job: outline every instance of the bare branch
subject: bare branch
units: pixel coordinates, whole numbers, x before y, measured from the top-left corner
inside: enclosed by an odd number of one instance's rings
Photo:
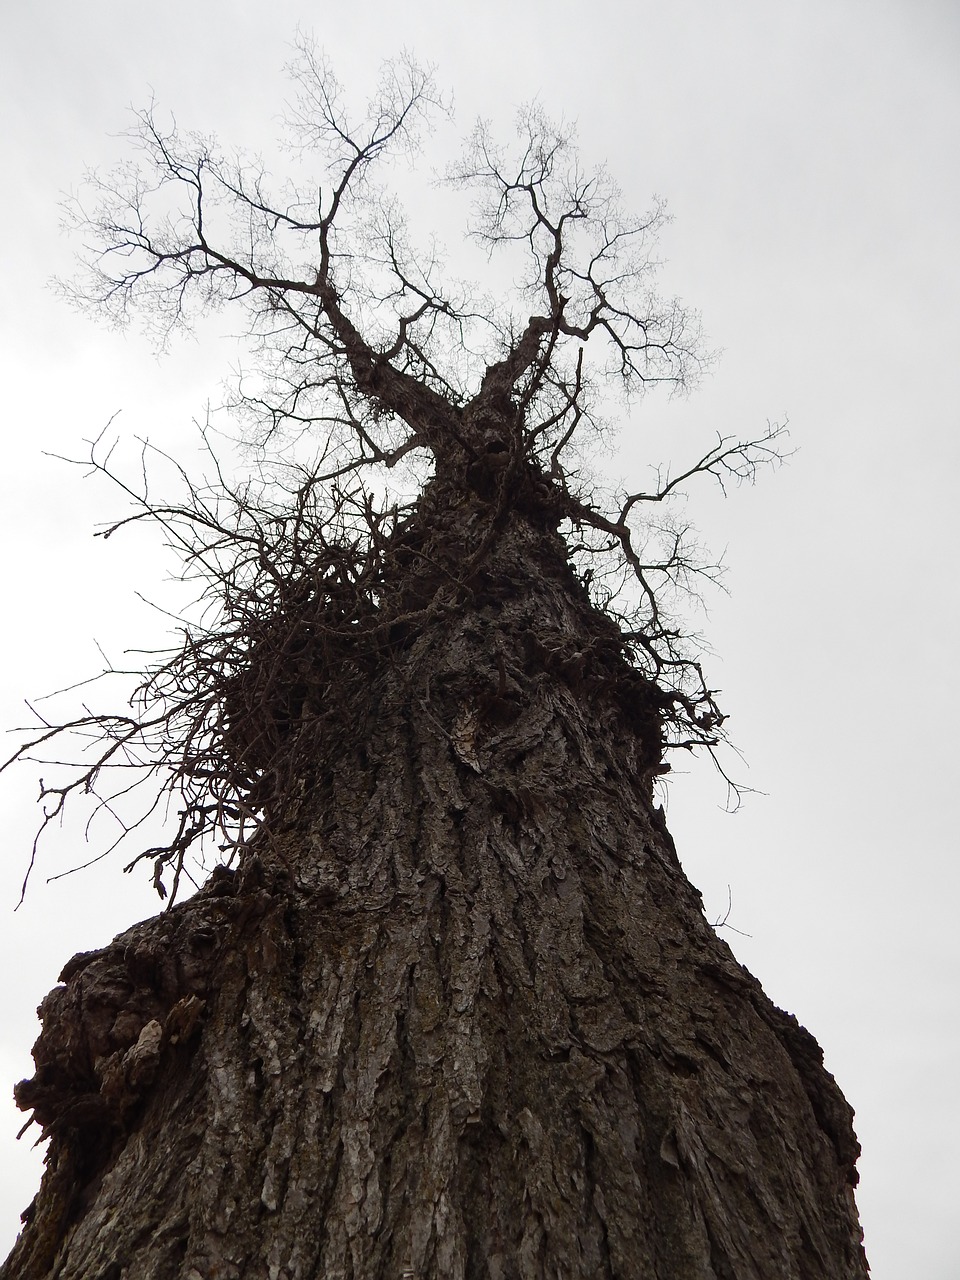
[[[526,519],[551,538],[566,535],[568,552],[594,604],[614,622],[637,675],[654,689],[668,745],[712,751],[724,738],[725,717],[701,667],[702,644],[686,622],[685,606],[722,571],[668,505],[697,476],[740,483],[783,457],[784,426],[743,442],[723,437],[685,469],[659,471],[653,488],[603,496],[582,488],[571,457],[597,425],[610,387],[632,402],[650,386],[687,389],[707,365],[697,313],[656,292],[655,240],[667,217],[661,200],[632,216],[605,169],[583,169],[570,127],[551,123],[537,105],[520,111],[515,147],[500,147],[489,124],[479,123],[447,181],[475,198],[470,233],[486,250],[519,258],[517,293],[490,301],[476,287],[449,280],[435,239],[414,247],[401,206],[376,178],[391,161],[414,153],[433,113],[444,108],[430,72],[406,55],[386,65],[365,110],[354,112],[324,57],[304,38],[291,71],[296,93],[286,113],[291,148],[307,179],[277,186],[260,161],[225,152],[214,140],[162,123],[154,105],[135,115],[130,157],[109,174],[92,173],[67,214],[88,244],[85,275],[64,289],[74,302],[120,325],[139,315],[162,343],[213,308],[244,311],[252,351],[229,406],[254,451],[254,466],[241,480],[230,480],[205,429],[209,478],[194,479],[178,461],[143,441],[135,480],[115,464],[107,429],[76,462],[117,489],[129,506],[97,531],[105,539],[138,522],[157,523],[198,598],[170,651],[150,654],[139,673],[105,668],[102,679],[128,681],[124,707],[38,720],[14,758],[33,760],[57,749],[56,779],[41,785],[42,834],[74,801],[89,804],[89,823],[110,825],[108,847],[135,848],[127,867],[152,861],[158,892],[171,871],[174,897],[189,854],[211,843],[231,854],[292,813],[323,741],[397,645],[463,605],[509,520]],[[168,813],[173,833],[145,850],[134,847],[145,821]],[[171,470],[174,496],[156,500],[149,480],[158,464]],[[446,532],[442,552],[424,534],[429,519]]]

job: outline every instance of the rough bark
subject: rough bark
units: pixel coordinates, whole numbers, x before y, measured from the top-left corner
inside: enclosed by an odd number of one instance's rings
[[[52,1136],[45,1177],[1,1280],[224,1280],[404,1277],[639,1277],[661,1280],[839,1280],[867,1275],[853,1195],[857,1150],[850,1112],[811,1035],[771,1003],[706,922],[651,793],[661,759],[657,692],[625,662],[615,626],[591,607],[531,486],[479,537],[481,476],[471,489],[428,489],[420,522],[397,542],[396,588],[410,613],[429,605],[427,621],[397,630],[378,670],[357,675],[337,734],[327,734],[278,834],[253,846],[237,871],[218,870],[198,896],[122,934],[105,950],[73,958],[43,1006],[35,1076],[16,1095]]]

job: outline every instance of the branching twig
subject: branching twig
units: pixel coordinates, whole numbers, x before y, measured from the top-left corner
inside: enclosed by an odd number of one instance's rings
[[[231,483],[204,434],[213,479],[195,482],[179,462],[142,441],[139,481],[126,480],[115,463],[107,428],[80,464],[117,486],[131,507],[98,530],[104,539],[139,521],[158,523],[199,599],[171,651],[150,656],[121,713],[88,710],[59,722],[42,717],[14,758],[27,759],[67,739],[82,747],[41,790],[44,831],[76,797],[89,797],[93,818],[114,822],[122,845],[157,810],[169,807],[174,835],[128,862],[152,861],[158,892],[171,869],[174,895],[189,852],[211,840],[229,854],[250,841],[298,794],[321,738],[400,634],[439,616],[478,570],[509,514],[520,508],[546,530],[566,529],[571,555],[596,603],[615,620],[634,664],[654,686],[669,744],[714,751],[726,721],[701,666],[702,647],[683,621],[682,598],[720,575],[687,526],[651,516],[698,475],[739,483],[782,456],[782,426],[743,443],[723,436],[692,465],[609,502],[579,491],[568,455],[597,422],[596,406],[611,381],[633,398],[654,384],[686,389],[707,364],[696,313],[655,293],[653,243],[666,215],[661,202],[639,217],[628,214],[605,170],[583,171],[569,129],[551,124],[537,106],[520,112],[517,148],[510,155],[480,123],[448,181],[475,196],[472,234],[491,252],[519,253],[524,264],[519,298],[487,309],[471,286],[445,284],[437,251],[415,252],[398,202],[373,186],[377,164],[415,146],[427,115],[441,105],[431,74],[406,57],[386,66],[365,113],[352,118],[331,68],[307,41],[292,69],[298,95],[288,114],[297,151],[320,168],[300,191],[274,192],[261,164],[225,154],[213,141],[162,126],[154,107],[137,114],[131,137],[138,157],[107,176],[93,175],[69,214],[91,244],[84,277],[64,289],[76,303],[124,324],[134,312],[147,318],[162,343],[201,311],[227,306],[247,311],[254,365],[238,379],[232,406],[260,460],[246,481]],[[422,515],[428,492],[444,493],[471,531],[460,557],[439,558],[405,535]],[[149,490],[152,459],[170,464],[181,497],[160,501]],[[419,585],[411,604],[395,570],[401,559]],[[287,459],[307,438],[315,452],[308,466]],[[127,803],[141,790],[148,803],[131,819]]]

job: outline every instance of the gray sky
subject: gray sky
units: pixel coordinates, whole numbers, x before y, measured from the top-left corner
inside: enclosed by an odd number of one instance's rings
[[[716,550],[727,548],[729,596],[712,596],[704,622],[748,785],[759,790],[734,817],[723,814],[724,789],[708,768],[693,766],[670,785],[669,817],[684,863],[716,920],[733,904],[725,937],[774,999],[811,1029],[856,1112],[863,1153],[859,1201],[875,1280],[952,1280],[960,1271],[954,1222],[958,1195],[958,833],[950,804],[956,791],[957,501],[960,441],[960,164],[960,7],[952,0],[735,0],[484,3],[474,8],[424,1],[338,6],[167,2],[162,8],[57,0],[8,8],[0,30],[4,374],[5,462],[0,478],[7,608],[0,679],[2,724],[21,723],[22,702],[97,669],[95,639],[110,652],[161,644],[165,624],[134,593],[162,600],[168,564],[147,535],[92,542],[94,522],[118,509],[113,497],[42,453],[74,454],[119,410],[118,428],[193,457],[190,422],[218,392],[236,346],[219,330],[159,361],[138,334],[107,333],[66,309],[44,286],[51,273],[69,271],[73,247],[58,231],[58,198],[90,166],[120,157],[126,108],[155,98],[184,125],[267,151],[287,92],[281,73],[297,23],[313,27],[345,82],[369,81],[381,58],[409,45],[454,92],[460,128],[482,113],[508,132],[513,105],[536,95],[549,113],[577,121],[585,159],[608,162],[630,206],[644,207],[653,191],[666,197],[675,219],[663,237],[663,288],[701,309],[712,344],[725,350],[717,373],[688,401],[648,398],[624,428],[610,470],[634,476],[665,452],[682,462],[717,433],[751,434],[788,415],[798,453],[786,467],[722,504],[706,491],[689,509]],[[27,904],[13,915],[32,832],[35,779],[25,772],[0,789],[6,852],[0,871],[0,1083],[29,1074],[35,1007],[73,951],[93,948],[158,906],[144,876],[124,877],[112,862],[46,886],[44,879],[85,856],[80,830],[48,843]],[[39,1153],[12,1139],[23,1118],[4,1102],[0,1111],[0,1255],[6,1252],[38,1179]]]

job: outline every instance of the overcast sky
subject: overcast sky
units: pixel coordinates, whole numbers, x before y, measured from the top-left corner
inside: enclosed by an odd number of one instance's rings
[[[1,26],[4,465],[0,471],[6,606],[0,685],[2,725],[21,723],[23,701],[93,672],[106,651],[162,644],[164,621],[135,596],[162,597],[167,563],[147,536],[93,542],[90,532],[116,500],[44,452],[73,455],[118,412],[117,429],[193,457],[192,420],[217,396],[237,346],[217,331],[159,361],[142,336],[106,332],[68,310],[45,286],[76,250],[59,231],[58,196],[78,183],[84,168],[122,158],[128,109],[153,97],[182,124],[268,153],[287,91],[282,72],[298,23],[314,30],[346,84],[369,83],[381,59],[408,45],[455,95],[457,125],[466,130],[480,113],[508,134],[514,105],[536,96],[548,112],[577,121],[584,158],[608,163],[630,205],[642,209],[656,191],[675,217],[662,239],[663,288],[702,310],[711,344],[725,351],[716,374],[684,402],[649,397],[621,433],[612,473],[639,476],[664,447],[679,462],[720,433],[752,434],[788,416],[798,453],[785,468],[721,503],[708,493],[688,509],[714,547],[727,550],[729,596],[712,596],[703,625],[717,654],[709,671],[732,713],[740,776],[757,791],[734,817],[723,814],[724,789],[708,769],[678,764],[667,807],[682,859],[716,921],[733,905],[723,934],[776,1001],[812,1030],[853,1107],[863,1151],[859,1200],[875,1280],[955,1280],[960,1268],[956,1231],[958,1118],[957,736],[957,536],[960,406],[960,4],[955,0],[695,0],[487,1],[474,7],[418,1],[337,5],[166,2],[164,6],[38,0],[7,9]],[[124,877],[113,863],[46,885],[45,878],[88,856],[77,829],[46,845],[26,906],[14,914],[32,833],[36,779],[24,771],[0,787],[5,852],[0,869],[0,1092],[30,1070],[35,1007],[73,951],[91,949],[158,907],[145,875]],[[6,1253],[39,1177],[39,1153],[12,1139],[23,1118],[4,1102],[0,1115],[0,1256]]]

